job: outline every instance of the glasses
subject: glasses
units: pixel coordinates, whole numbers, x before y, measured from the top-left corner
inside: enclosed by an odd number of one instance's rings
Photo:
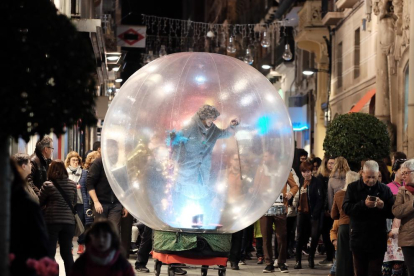
[[[404,175],[407,175],[413,172],[414,172],[414,170],[409,170],[411,171],[405,171],[400,174]]]
[[[54,148],[52,147],[46,147],[52,150],[54,150]]]

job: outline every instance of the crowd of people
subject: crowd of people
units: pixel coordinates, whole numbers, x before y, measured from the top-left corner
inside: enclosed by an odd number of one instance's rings
[[[231,269],[237,270],[252,256],[250,252],[256,251],[258,265],[264,264],[263,273],[271,273],[277,269],[284,274],[288,272],[286,259],[295,258],[294,269],[302,269],[302,256],[307,254],[307,266],[312,269],[327,265],[331,266],[330,275],[356,276],[369,275],[414,275],[414,159],[406,160],[405,154],[400,152],[395,153],[389,163],[385,161],[363,160],[359,172],[352,171],[345,157],[326,157],[322,159],[312,156],[302,149],[295,149],[295,160],[287,181],[272,208],[274,213],[267,213],[251,226],[233,234],[229,260]],[[73,151],[68,153],[65,160],[52,160],[53,140],[47,135],[37,142],[33,156],[21,153],[15,154],[11,160],[13,176],[11,208],[11,239],[10,246],[12,275],[36,275],[34,270],[27,265],[27,259],[55,258],[57,246],[64,263],[66,275],[88,275],[93,272],[104,271],[108,266],[116,264],[119,275],[134,275],[134,270],[127,260],[129,254],[137,254],[135,268],[137,272],[148,273],[147,263],[152,247],[152,229],[133,219],[114,194],[107,179],[100,154],[100,142],[95,143],[93,150],[88,152],[83,163],[80,154]],[[76,222],[69,201],[87,230],[77,238],[79,258],[74,263],[73,254],[73,240]],[[263,167],[272,167],[275,163],[274,153],[268,151],[263,154]],[[318,248],[327,258],[315,265],[315,254]],[[27,222],[35,228],[30,235],[21,234]],[[184,275],[187,271],[176,267],[175,274]],[[121,248],[126,248],[125,252],[121,255]],[[110,150],[117,150],[114,144]],[[276,237],[272,243],[273,232]],[[256,174],[260,176],[260,168]]]

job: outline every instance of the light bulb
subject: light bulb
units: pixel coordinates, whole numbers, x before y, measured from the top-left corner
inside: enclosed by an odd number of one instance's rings
[[[207,37],[212,38],[216,35],[213,34],[215,33],[213,32],[210,30],[209,30],[206,35]]]
[[[246,54],[244,58],[243,59],[244,62],[250,65],[253,64],[254,59],[253,58],[252,54],[251,54],[249,49],[246,49]]]
[[[159,53],[159,57],[162,57],[167,55],[166,48],[165,50],[165,45],[161,45],[161,47]]]
[[[290,46],[287,42],[285,45],[285,48],[282,58],[287,61],[291,60],[293,56],[291,50],[290,51]]]
[[[266,31],[264,31],[263,34],[263,38],[261,42],[261,46],[265,48],[271,47],[270,46],[270,41]]]
[[[228,44],[227,48],[227,52],[230,53],[234,53],[236,52],[236,48],[234,46],[233,37],[231,36],[230,35]]]

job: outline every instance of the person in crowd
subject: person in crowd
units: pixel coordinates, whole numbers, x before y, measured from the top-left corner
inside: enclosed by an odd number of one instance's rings
[[[299,193],[296,193],[295,196],[288,201],[287,220],[287,246],[288,250],[287,257],[289,259],[294,257],[295,255],[294,251],[296,243],[295,239],[296,235],[297,221],[297,207],[298,203]],[[298,188],[300,186],[300,182],[298,177],[296,174],[294,169],[292,167],[291,173]],[[290,187],[288,184],[287,188],[287,192],[290,192]]]
[[[101,143],[100,141],[96,141],[93,143],[93,147],[92,150],[89,150],[86,152],[84,157],[86,163],[86,159],[88,155],[92,152],[96,152],[95,151],[99,153],[100,155],[101,153]]]
[[[306,150],[302,149],[300,152],[300,154],[299,159],[302,164],[304,162],[307,161],[308,157],[308,152]]]
[[[86,250],[76,261],[71,272],[70,276],[92,276],[96,275],[117,276],[136,276],[133,268],[126,258],[121,254],[120,241],[117,228],[110,220],[103,220],[93,223],[91,227],[85,234]]]
[[[84,203],[88,205],[88,198],[87,193],[81,192],[86,190],[86,185],[87,175],[88,171],[82,169],[82,160],[79,154],[74,151],[68,152],[65,162],[65,166],[69,175],[69,179],[77,183],[77,204],[74,206],[76,211],[85,227],[87,226],[86,219],[88,219],[88,224],[91,224],[91,218],[86,216],[85,208]],[[77,254],[81,254],[85,251],[85,246],[84,233],[78,237],[78,247]]]
[[[31,166],[31,172],[27,177],[30,187],[32,187],[36,194],[39,195],[39,191],[44,182],[47,180],[47,173],[49,166],[54,148],[53,147],[53,140],[49,136],[45,136],[36,143],[35,151],[30,158]]]
[[[260,219],[254,223],[254,237],[256,241],[256,250],[257,264],[263,264],[264,262],[263,242],[263,238],[260,227]]]
[[[136,243],[137,243],[138,247],[137,258],[135,264],[135,269],[139,272],[149,273],[151,271],[145,266],[147,266],[149,255],[152,249],[152,229],[141,222],[138,222],[137,227],[138,227],[139,235]]]
[[[399,159],[402,160],[406,160],[407,158],[405,153],[401,152],[395,152],[392,157],[391,162],[392,165],[394,165],[395,161]],[[394,172],[391,172],[391,180],[394,180]]]
[[[330,217],[330,207],[328,201],[328,186],[329,178],[333,169],[335,162],[335,157],[329,156],[331,157],[325,157],[319,169],[317,177],[323,185],[323,212],[321,213],[320,224],[321,232],[323,241],[325,248],[326,254],[326,258],[322,261],[318,263],[321,265],[332,265],[333,263],[334,253],[335,249],[330,240],[330,231],[333,225],[333,221]]]
[[[385,185],[377,181],[378,177],[379,167],[377,162],[371,160],[365,162],[362,174],[362,178],[348,185],[343,204],[343,210],[350,218],[350,246],[353,256],[355,276],[377,275],[381,275],[381,269],[383,260],[387,247],[387,236],[386,219],[393,217],[391,210],[394,200],[391,190]]]
[[[231,244],[231,248],[229,254],[228,261],[229,259],[231,269],[234,270],[240,270],[239,263],[241,260],[241,249],[243,234],[243,229],[241,230],[236,232],[232,234]]]
[[[33,200],[37,203],[39,203],[39,199],[33,188],[26,181],[28,176],[31,172],[31,168],[32,166],[30,161],[30,157],[28,154],[24,153],[16,153],[13,157],[13,159],[17,164],[20,167],[22,175],[25,180],[26,184],[23,186]]]
[[[125,217],[128,215],[128,211],[123,207],[115,195],[108,181],[103,165],[102,157],[98,157],[93,162],[87,175],[87,190],[93,202],[93,211],[95,220],[103,219],[107,219],[113,222],[119,230],[122,215]],[[116,164],[118,157],[118,145],[116,141],[109,139],[107,142],[108,147],[107,148],[109,160],[112,164]]]
[[[88,170],[89,170],[91,165],[94,161],[96,159],[102,155],[97,151],[91,151],[86,157],[84,165],[83,164],[83,169]]]
[[[406,159],[397,159],[393,164],[392,171],[394,175],[394,180],[391,182],[387,184],[394,196],[396,196],[400,187],[404,186],[404,183],[402,173],[401,175],[402,170],[401,166],[406,162]]]
[[[379,166],[379,170],[381,173],[382,180],[381,183],[387,184],[391,182],[391,175],[388,169],[386,164],[381,160],[378,160],[377,162]]]
[[[288,201],[295,196],[298,190],[298,186],[295,181],[292,174],[290,172],[287,182],[275,203],[277,208],[281,207],[281,214],[274,216],[263,216],[260,220],[260,227],[263,239],[263,246],[266,266],[263,272],[268,273],[274,272],[273,255],[272,244],[273,224],[275,225],[275,229],[278,247],[278,255],[277,266],[282,273],[287,273],[289,268],[285,265],[287,257],[287,216]],[[275,167],[275,155],[267,151],[264,155],[264,161],[263,166],[269,167],[269,171]],[[270,176],[268,181],[271,181]],[[287,190],[289,186],[289,193]]]
[[[48,180],[41,187],[39,198],[40,206],[46,206],[44,211],[45,219],[49,236],[49,248],[50,258],[54,258],[56,253],[56,248],[57,242],[59,242],[60,248],[60,254],[64,262],[66,274],[68,276],[73,264],[72,247],[72,241],[75,229],[75,219],[74,214],[61,193],[57,188],[58,184],[68,198],[72,201],[74,207],[77,201],[76,183],[68,178],[68,173],[64,165],[64,162],[60,160],[54,160],[50,165],[47,176]]]
[[[365,162],[371,160],[367,158],[363,159],[362,159],[360,163],[361,163],[360,171],[359,172],[361,176],[363,172],[363,169]]]
[[[344,157],[337,157],[335,160],[334,165],[329,178],[328,187],[328,198],[329,210],[333,209],[332,208],[334,196],[337,192],[344,188],[345,184],[345,177],[347,172],[350,171],[350,168],[347,161]]]
[[[9,252],[14,255],[14,259],[10,262],[10,275],[14,276],[31,275],[36,275],[35,271],[27,267],[26,262],[29,258],[37,260],[41,259],[49,255],[49,241],[45,222],[39,205],[34,201],[32,196],[27,192],[28,186],[26,179],[29,169],[25,172],[13,159],[17,159],[19,162],[26,159],[27,166],[30,166],[28,155],[22,154],[17,154],[10,161],[10,166],[13,178],[11,185],[10,212],[10,237]]]
[[[330,237],[331,241],[334,246],[335,250],[336,250],[337,250],[337,238],[338,240],[339,225],[338,220],[334,220],[334,222],[331,230],[330,231]],[[336,275],[336,270],[337,270],[336,266],[337,262],[337,257],[336,259],[330,270],[330,274],[327,276],[332,276]],[[337,252],[337,251],[335,253],[336,256]]]
[[[349,238],[350,240],[349,231],[349,216],[345,214],[345,213],[342,207],[347,188],[350,183],[360,180],[360,174],[352,171],[347,171],[345,179],[345,186],[334,195],[333,205],[331,211],[331,218],[336,221],[338,221],[338,232],[336,241],[337,245],[336,258],[336,274],[340,276],[354,276],[353,267],[352,252],[350,251]]]
[[[314,257],[319,238],[319,221],[323,212],[323,184],[319,178],[312,176],[312,164],[308,162],[305,162],[301,164],[300,168],[302,172],[303,179],[300,183],[298,204],[297,233],[296,260],[295,269],[301,269],[302,249],[304,245],[308,242],[310,235],[311,237],[311,247],[309,253],[309,267],[314,269]]]
[[[320,165],[321,167],[322,160],[318,157],[316,157],[312,160],[313,168],[312,174],[315,176],[317,176],[317,172],[318,172]]]
[[[414,159],[410,159],[401,165],[401,173],[405,186],[399,188],[394,205],[392,209],[392,212],[396,218],[401,220],[401,224],[399,228],[398,239],[398,244],[402,249],[405,265],[410,275],[414,275],[414,202]]]

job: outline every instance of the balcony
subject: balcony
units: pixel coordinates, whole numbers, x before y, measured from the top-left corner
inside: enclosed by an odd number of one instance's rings
[[[337,0],[335,4],[337,8],[338,9],[353,8],[354,5],[360,1],[358,0]]]
[[[335,8],[335,5],[334,0],[322,0],[322,17],[323,15],[322,21],[323,25],[328,26],[336,25],[345,17],[344,13]]]

